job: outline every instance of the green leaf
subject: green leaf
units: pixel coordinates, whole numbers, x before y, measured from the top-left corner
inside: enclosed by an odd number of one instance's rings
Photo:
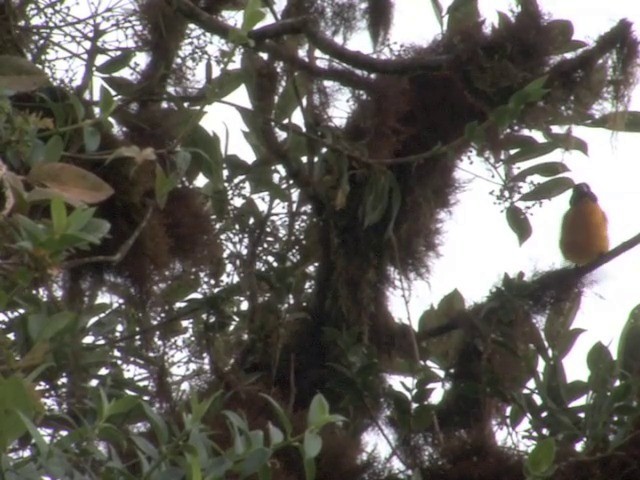
[[[244,11],[243,20],[241,30],[243,33],[247,33],[255,27],[259,23],[264,19],[266,15],[264,11],[261,9],[262,5],[262,0],[249,0],[246,7]]]
[[[640,379],[640,305],[637,305],[630,313],[627,321],[621,333],[618,346],[617,359],[618,368],[626,376],[630,376],[635,379]]]
[[[545,162],[530,166],[522,170],[513,176],[510,180],[511,183],[518,183],[523,181],[533,175],[538,175],[544,177],[553,177],[569,171],[569,168],[562,162],[551,161],[553,162]]]
[[[91,153],[97,151],[100,145],[101,134],[97,129],[89,125],[83,125],[83,140],[86,151]]]
[[[260,393],[259,395],[266,400],[270,404],[276,415],[281,425],[284,429],[286,433],[286,437],[288,438],[291,436],[293,429],[291,422],[286,414],[280,405],[272,398],[266,394]]]
[[[561,361],[552,360],[552,361],[546,363],[543,372],[543,388],[540,390],[544,400],[551,400],[552,404],[562,407],[566,407],[567,403],[565,393],[565,389],[567,382],[564,367]]]
[[[191,163],[197,166],[201,169],[202,173],[215,187],[220,189],[224,188],[223,171],[223,164],[222,160],[223,156],[220,144],[220,139],[214,132],[210,132],[200,125],[197,125],[187,133],[183,140],[183,148],[191,153]]]
[[[585,156],[589,156],[588,146],[587,142],[580,138],[575,136],[569,131],[563,133],[547,133],[545,136],[550,140],[556,143],[558,147],[568,151],[572,150],[576,150],[582,152]]]
[[[313,459],[303,459],[303,463],[305,472],[305,480],[315,480],[316,476],[316,467],[315,460]],[[303,456],[304,458],[304,454],[303,452]]]
[[[304,432],[303,446],[304,458],[307,459],[312,459],[316,457],[320,452],[322,448],[322,439],[320,435],[316,432],[309,429]]]
[[[156,412],[152,409],[150,405],[143,401],[140,401],[146,416],[154,431],[159,442],[163,445],[167,442],[169,437],[169,433],[167,425],[164,419]]]
[[[274,113],[274,117],[277,122],[282,122],[289,118],[298,107],[302,106],[302,102],[308,92],[310,83],[308,76],[304,72],[299,72],[289,77],[285,85],[276,102]]]
[[[580,308],[582,295],[579,291],[572,294],[563,301],[554,303],[551,307],[544,326],[544,336],[550,347],[562,358],[569,352],[580,332],[571,334],[570,328],[574,321]]]
[[[564,48],[556,51],[557,54],[564,54],[572,52],[590,46],[587,42],[579,40],[572,39],[566,44]]]
[[[283,432],[278,428],[270,422],[268,422],[267,426],[269,437],[271,447],[275,446],[278,444],[282,443],[285,439]]]
[[[233,466],[233,462],[225,455],[221,455],[211,459],[209,470],[211,477],[207,477],[207,479],[211,478],[216,480],[226,478],[225,475]]]
[[[105,415],[105,420],[110,417],[116,415],[120,414],[127,413],[136,407],[140,405],[140,398],[136,396],[130,395],[125,396],[115,400],[109,404],[106,410]]]
[[[442,298],[437,306],[437,310],[440,314],[446,318],[450,318],[457,313],[465,310],[465,300],[463,296],[458,289],[455,289],[449,293]]]
[[[55,163],[59,161],[62,155],[64,148],[64,143],[62,139],[59,135],[54,135],[50,137],[45,145],[44,149],[43,158],[44,162]]]
[[[46,458],[50,449],[50,445],[49,441],[45,440],[44,438],[34,423],[29,415],[25,414],[25,412],[21,410],[17,410],[16,413],[20,418],[28,432],[34,440],[39,452],[43,458]]]
[[[101,85],[100,92],[99,108],[100,114],[100,118],[105,119],[109,117],[113,112],[117,106],[117,105],[109,89]]]
[[[509,226],[516,235],[521,247],[532,234],[532,228],[528,218],[524,211],[514,204],[511,204],[506,211],[506,218]]]
[[[192,392],[190,399],[191,411],[191,421],[195,423],[199,423],[204,417],[211,407],[211,405],[215,402],[223,395],[223,391],[220,390],[205,398],[201,401],[198,400],[196,392]]]
[[[498,21],[498,28],[500,29],[504,29],[510,27],[513,23],[512,19],[509,16],[509,15],[502,11],[497,11]]]
[[[203,480],[202,473],[202,466],[200,461],[200,457],[197,454],[186,451],[185,453],[185,457],[189,466],[188,476],[189,480]]]
[[[19,56],[5,55],[0,55],[0,90],[9,90],[13,92],[29,92],[45,86],[50,82],[45,72],[25,58]]]
[[[509,101],[509,106],[515,110],[519,110],[527,104],[536,102],[543,98],[550,90],[543,88],[548,76],[543,76],[531,82],[523,88],[512,95]]]
[[[101,74],[110,75],[115,73],[129,66],[135,54],[135,51],[124,51],[113,57],[107,60],[98,66],[96,67],[96,71]]]
[[[87,223],[83,230],[85,237],[90,243],[97,244],[109,233],[111,226],[109,222],[103,219],[91,218]]]
[[[105,83],[118,94],[127,97],[134,97],[138,89],[138,85],[128,78],[124,77],[116,76],[108,76],[101,78]]]
[[[516,429],[524,420],[526,416],[526,412],[517,404],[513,404],[509,413],[509,424],[512,429]]]
[[[361,214],[362,221],[365,228],[378,222],[386,213],[389,202],[391,184],[390,179],[391,175],[389,171],[385,170],[377,171],[373,170],[368,177],[364,194],[364,205]]]
[[[530,191],[524,194],[520,197],[519,201],[539,201],[553,198],[572,188],[574,184],[573,180],[567,177],[556,177],[539,184]]]
[[[547,142],[539,142],[522,148],[504,160],[504,164],[510,165],[544,156],[556,150],[560,146],[556,143],[558,142],[551,141]]]
[[[213,103],[226,97],[239,88],[244,82],[244,72],[240,69],[225,69],[220,75],[209,82],[206,87],[205,94],[207,103]]]
[[[437,20],[441,30],[443,29],[444,25],[443,21],[444,11],[442,6],[439,0],[430,0],[436,19]]]
[[[75,95],[69,93],[68,99],[73,108],[75,113],[75,117],[74,121],[80,121],[84,119],[86,114],[85,107],[81,100]],[[58,121],[58,117],[56,117],[57,123],[59,127],[62,122]]]
[[[613,381],[616,367],[615,362],[608,348],[599,341],[589,350],[587,357],[587,365],[590,371],[588,382],[591,388],[595,392],[607,392]]]
[[[297,125],[289,123],[289,127],[286,142],[284,147],[292,160],[295,159],[300,159],[308,154],[308,148],[310,139],[303,134],[301,128]],[[301,163],[299,163],[300,167]]]
[[[155,183],[154,187],[156,201],[161,209],[165,206],[170,191],[177,186],[178,180],[172,175],[166,175],[162,167],[158,164],[156,164],[155,177]]]
[[[245,160],[234,154],[230,154],[225,156],[223,160],[224,164],[228,171],[230,176],[234,179],[242,175],[246,175],[250,172],[251,168],[251,164]]]
[[[435,409],[433,405],[427,404],[422,404],[417,406],[414,410],[412,414],[412,425],[413,431],[418,431],[422,432],[425,431],[433,425],[435,417]]]
[[[29,391],[23,379],[13,376],[5,379],[0,375],[0,452],[8,448],[13,442],[26,433],[29,429],[30,420],[34,417],[37,408],[35,399]]]
[[[533,136],[515,133],[506,133],[501,140],[502,149],[509,150],[522,149],[526,147],[532,147],[540,143]]]
[[[247,453],[241,465],[240,470],[241,478],[245,478],[256,473],[265,465],[266,465],[270,458],[272,453],[270,449],[264,447],[260,447],[254,449]]]
[[[74,313],[67,311],[63,311],[52,315],[51,316],[39,313],[29,314],[27,318],[27,328],[31,339],[35,342],[43,342],[52,339],[57,334],[67,327],[77,317]]]
[[[228,41],[236,45],[246,45],[251,46],[253,43],[247,34],[239,29],[234,28],[229,31],[228,37]]]
[[[526,469],[535,476],[540,477],[547,477],[552,473],[556,452],[556,446],[554,438],[547,438],[547,439],[539,441],[531,452],[526,460]]]
[[[316,394],[312,400],[308,411],[307,420],[307,427],[319,427],[323,426],[326,422],[329,415],[329,405],[325,397],[321,394]]]
[[[151,442],[141,435],[135,434],[131,434],[129,438],[141,452],[149,458],[153,460],[158,460],[160,456],[157,448]]]
[[[47,238],[48,232],[45,226],[41,224],[37,223],[25,216],[18,214],[14,216],[22,233],[22,237],[36,243],[42,242]]]
[[[576,380],[566,384],[564,390],[565,394],[565,398],[568,405],[588,395],[589,391],[589,387],[587,382],[580,380]]]
[[[271,467],[268,461],[260,470],[258,473],[258,480],[272,480]]]
[[[516,119],[518,115],[518,111],[509,105],[501,105],[493,110],[490,115],[491,121],[499,128],[503,128],[509,125]]]
[[[260,193],[269,191],[274,187],[275,183],[273,179],[274,169],[271,165],[259,164],[254,163],[251,167],[247,175],[247,180],[249,184],[252,194]]]
[[[563,358],[570,353],[575,343],[581,334],[587,330],[580,328],[575,328],[569,330],[564,334],[558,338],[557,343],[555,350],[559,358]]]
[[[187,274],[177,278],[164,288],[159,294],[162,299],[166,304],[171,305],[186,300],[186,298],[197,292],[201,285],[200,279],[196,276]]]
[[[67,232],[77,232],[83,230],[84,228],[90,221],[92,219],[95,212],[95,208],[76,208],[69,216],[67,222]]]
[[[64,202],[58,197],[52,199],[50,206],[51,216],[53,232],[55,236],[60,236],[67,228],[67,215],[66,206]]]
[[[393,234],[393,230],[395,223],[402,201],[402,193],[399,185],[394,175],[390,175],[390,193],[391,199],[390,216],[386,231],[385,232],[385,239],[391,238]]]
[[[230,410],[223,410],[221,413],[226,417],[232,425],[240,431],[247,433],[250,432],[246,421],[235,412]]]
[[[109,423],[102,423],[98,425],[97,435],[100,440],[112,445],[123,445],[127,442],[125,432],[121,429]]]
[[[479,145],[483,144],[486,140],[486,135],[485,128],[481,127],[477,121],[473,121],[465,125],[464,136],[466,139],[475,144]]]

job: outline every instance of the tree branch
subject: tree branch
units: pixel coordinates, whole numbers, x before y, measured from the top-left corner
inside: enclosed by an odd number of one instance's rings
[[[367,78],[348,69],[317,66],[301,58],[287,46],[278,44],[273,40],[279,40],[288,35],[304,35],[310,43],[332,59],[337,60],[350,67],[370,73],[403,74],[416,71],[440,71],[451,58],[446,56],[419,58],[384,59],[372,57],[359,51],[349,50],[318,30],[312,17],[305,16],[281,21],[247,32],[247,37],[255,42],[254,49],[270,54],[276,59],[317,77],[336,82],[346,86],[365,90],[371,83]],[[187,0],[173,0],[178,12],[207,32],[228,40],[235,34],[241,34],[240,30],[205,12]]]
[[[551,291],[558,288],[559,285],[577,285],[581,279],[616,258],[640,244],[640,233],[639,233],[587,264],[580,266],[562,268],[550,271],[538,277],[530,283],[531,291],[535,293],[536,298],[541,298]],[[465,311],[460,314],[455,316],[445,323],[423,331],[416,334],[419,340],[422,341],[438,337],[459,329],[465,327],[468,322],[465,314],[469,311]]]
[[[440,71],[450,61],[451,56],[434,56],[422,58],[402,58],[396,59],[376,58],[358,51],[351,50],[336,42],[331,38],[320,32],[313,17],[304,16],[276,22],[256,29],[248,33],[249,38],[257,42],[281,37],[285,35],[300,34],[305,35],[311,44],[330,57],[351,67],[371,73],[400,74],[417,71]]]
[[[575,269],[580,278],[584,277],[604,265],[640,244],[640,233],[639,233],[620,244],[586,265],[575,267]]]

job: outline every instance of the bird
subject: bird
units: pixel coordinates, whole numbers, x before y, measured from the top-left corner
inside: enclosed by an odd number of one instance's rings
[[[577,265],[584,265],[594,260],[609,250],[608,225],[607,216],[598,203],[597,197],[586,182],[574,185],[572,195],[570,199],[570,207],[563,217],[560,239],[560,249],[565,259]]]

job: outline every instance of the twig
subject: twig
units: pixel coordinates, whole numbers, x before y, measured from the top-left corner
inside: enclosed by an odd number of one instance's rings
[[[103,34],[99,27],[94,22],[94,31],[91,40],[91,44],[88,49],[84,72],[80,84],[75,88],[75,92],[80,98],[86,91],[90,85],[94,71],[95,64],[98,54],[99,46],[98,44]]]
[[[388,445],[391,450],[390,455],[395,456],[401,463],[407,469],[411,470],[413,467],[408,459],[404,458],[399,449],[398,444],[394,443],[389,436],[381,424],[377,416],[364,395],[363,396],[362,401],[368,412],[374,424]]]

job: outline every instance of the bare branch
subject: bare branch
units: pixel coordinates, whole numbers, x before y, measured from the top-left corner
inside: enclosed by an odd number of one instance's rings
[[[288,35],[305,35],[309,42],[333,60],[337,60],[350,67],[370,73],[379,73],[398,74],[416,71],[440,71],[451,57],[444,56],[403,59],[384,59],[372,57],[364,53],[346,48],[318,30],[312,18],[306,16],[280,21],[248,32],[247,37],[255,42],[254,49],[270,54],[276,59],[318,77],[337,82],[347,86],[363,89],[369,85],[368,79],[348,69],[319,67],[301,58],[287,47],[272,41]],[[203,11],[187,0],[175,0],[176,9],[189,20],[204,30],[227,40],[235,33],[241,33],[238,29]]]
[[[302,34],[306,36],[309,42],[325,54],[351,67],[371,73],[402,74],[415,71],[440,71],[450,61],[451,56],[437,56],[422,58],[402,58],[396,59],[376,58],[358,51],[348,49],[333,40],[319,31],[313,18],[309,16],[305,16],[277,22],[254,30],[248,33],[249,38],[257,42],[293,34]]]

